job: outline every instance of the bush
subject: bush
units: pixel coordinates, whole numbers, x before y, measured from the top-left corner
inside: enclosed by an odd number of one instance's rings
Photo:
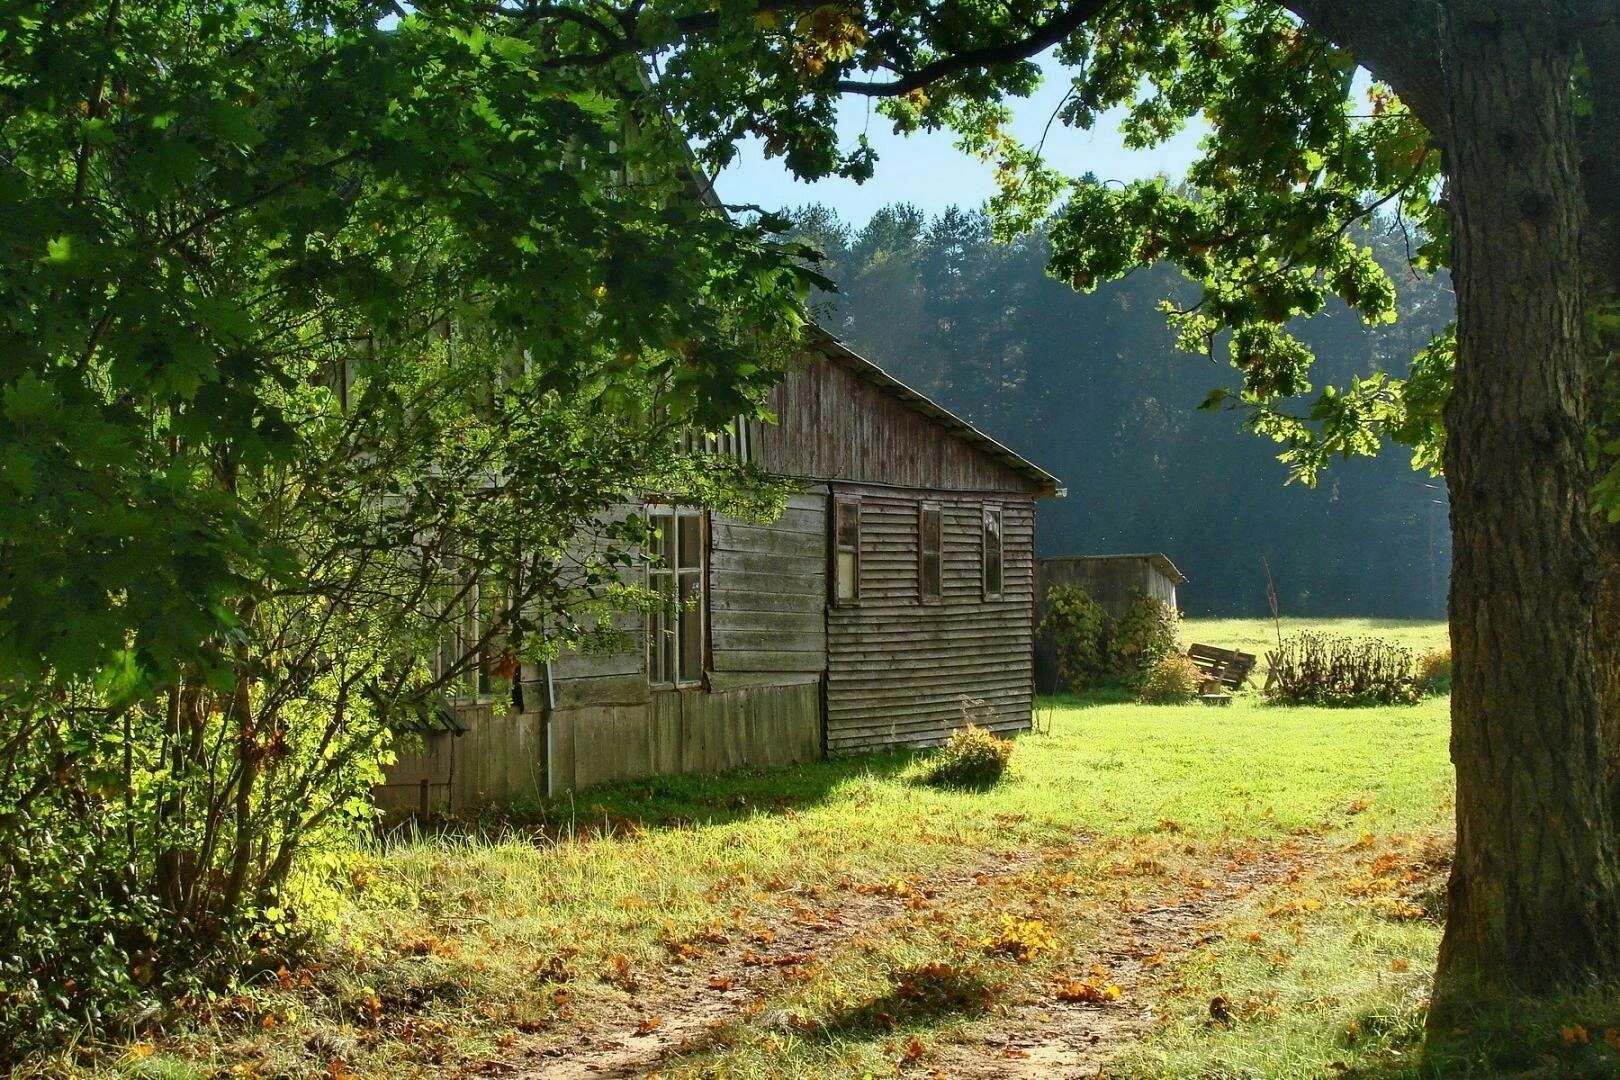
[[[941,787],[986,788],[995,784],[1004,773],[1013,751],[1013,743],[976,724],[969,723],[954,732],[939,753],[930,763],[924,778],[927,783]]]
[[[1429,651],[1418,662],[1417,678],[1426,693],[1436,696],[1440,696],[1450,693],[1452,681],[1452,662],[1450,648]]]
[[[1143,687],[1161,660],[1179,652],[1179,614],[1172,606],[1155,597],[1138,594],[1120,614],[1109,621],[1107,632],[1107,650],[1109,673],[1122,684],[1135,689]]]
[[[1202,673],[1194,662],[1186,656],[1178,653],[1163,658],[1152,669],[1142,687],[1139,697],[1142,702],[1150,704],[1176,704],[1190,702],[1197,698],[1202,682]]]
[[[1360,706],[1416,703],[1424,693],[1412,651],[1382,639],[1329,636],[1307,632],[1290,638],[1267,656],[1269,671],[1265,694],[1273,702],[1293,705]]]
[[[1106,612],[1082,587],[1063,584],[1052,589],[1046,595],[1047,611],[1038,631],[1050,639],[1054,647],[1060,676],[1071,691],[1079,692],[1100,684],[1107,676],[1106,630],[1108,621]]]

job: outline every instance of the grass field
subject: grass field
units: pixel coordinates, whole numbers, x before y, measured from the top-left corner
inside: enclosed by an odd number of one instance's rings
[[[1358,618],[1319,620],[1284,618],[1276,622],[1268,619],[1194,619],[1185,621],[1183,637],[1189,642],[1193,641],[1251,652],[1262,658],[1267,651],[1276,647],[1279,631],[1284,638],[1303,631],[1313,631],[1346,636],[1375,636],[1405,646],[1420,654],[1450,647],[1444,622],[1413,620]]]
[[[898,754],[715,777],[666,779],[582,794],[497,826],[392,842],[338,861],[342,884],[330,942],[304,963],[270,968],[232,994],[193,1004],[158,1033],[113,1049],[44,1063],[41,1071],[151,1076],[597,1075],[846,1076],[938,1071],[948,1076],[1057,1075],[1074,1063],[1119,1077],[1300,1077],[1414,1073],[1451,824],[1446,701],[1363,710],[1283,709],[1245,694],[1229,707],[1155,707],[1061,699],[1043,705],[1042,731],[1020,737],[1009,777],[987,792],[945,791],[919,784],[919,758]],[[1561,1067],[1620,1067],[1604,1039],[1571,1040],[1544,1026],[1524,1038]],[[1269,627],[1225,622],[1190,625],[1188,639],[1253,646]],[[1441,641],[1443,627],[1402,623],[1398,633],[1416,647]]]

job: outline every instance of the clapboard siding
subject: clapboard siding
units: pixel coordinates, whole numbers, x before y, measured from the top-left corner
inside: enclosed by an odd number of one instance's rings
[[[828,610],[827,745],[830,752],[852,752],[890,745],[937,744],[962,722],[964,696],[981,701],[994,713],[993,728],[1004,732],[1028,728],[1032,706],[1031,609],[1033,598],[1033,498],[1024,494],[905,491],[869,485],[834,485],[834,494],[861,499],[860,605]],[[919,595],[919,511],[923,502],[938,504],[942,511],[942,595],[938,602],[923,603]],[[1004,587],[1000,598],[984,598],[982,574],[982,517],[985,506],[1000,506],[1004,524]]]
[[[711,685],[717,676],[748,676],[754,684],[768,684],[773,674],[802,677],[826,668],[825,604],[827,563],[825,494],[811,492],[794,495],[780,518],[769,526],[731,521],[715,514],[710,528],[709,630]]]

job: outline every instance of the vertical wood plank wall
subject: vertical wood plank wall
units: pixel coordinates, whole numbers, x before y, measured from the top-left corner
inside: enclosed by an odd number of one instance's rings
[[[780,423],[762,426],[755,445],[759,465],[779,475],[819,480],[867,481],[904,487],[949,490],[1029,492],[1033,482],[836,362],[822,361],[790,373],[772,392],[770,404]]]
[[[1032,704],[1033,499],[1027,495],[960,493],[837,484],[834,493],[861,498],[860,598],[858,605],[828,610],[827,747],[834,754],[894,745],[927,745],[941,742],[963,719],[962,697],[983,700],[994,713],[993,728],[1005,732],[1028,728]],[[942,597],[926,604],[919,597],[919,505],[924,501],[941,506],[943,528]],[[1004,588],[1000,599],[985,599],[982,593],[982,516],[985,505],[1002,507],[1004,524]]]

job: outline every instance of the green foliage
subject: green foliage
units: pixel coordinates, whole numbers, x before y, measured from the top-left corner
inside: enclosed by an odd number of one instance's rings
[[[941,750],[929,761],[924,776],[925,782],[939,787],[986,788],[993,786],[1003,775],[1014,750],[1013,741],[999,737],[987,729],[970,722],[953,732]]]
[[[1073,693],[1110,685],[1120,685],[1140,691],[1162,660],[1178,654],[1180,615],[1164,601],[1138,593],[1119,615],[1110,615],[1082,586],[1062,585],[1052,588],[1046,596],[1047,612],[1038,629],[1054,649],[1061,678]]]
[[[1179,651],[1180,616],[1172,606],[1156,597],[1138,593],[1123,610],[1110,619],[1107,628],[1108,667],[1113,678],[1128,687],[1141,689],[1161,662]]]
[[[578,27],[538,28],[462,2],[425,6],[380,26],[387,9],[367,0],[297,3],[131,0],[112,12],[26,0],[0,14],[5,50],[0,73],[0,203],[7,217],[0,253],[0,537],[8,572],[0,586],[0,677],[91,677],[129,644],[140,667],[170,679],[181,665],[216,662],[212,637],[232,630],[232,603],[260,579],[296,582],[301,567],[267,539],[242,486],[296,458],[309,436],[296,387],[343,384],[342,372],[361,361],[392,368],[475,313],[488,357],[523,358],[537,387],[614,424],[628,405],[645,409],[652,388],[671,417],[711,428],[755,407],[773,380],[771,338],[791,338],[801,323],[806,274],[767,218],[733,225],[685,193],[689,179],[660,125],[660,107],[633,62],[573,66],[565,58],[591,46]]]
[[[817,299],[817,307],[846,340],[911,384],[1071,483],[1087,496],[1042,504],[1042,535],[1055,553],[1167,550],[1193,581],[1185,600],[1203,612],[1256,613],[1264,610],[1265,583],[1255,552],[1265,553],[1284,610],[1300,615],[1439,616],[1444,610],[1449,547],[1444,485],[1412,470],[1399,452],[1341,463],[1317,490],[1285,487],[1270,444],[1245,436],[1240,412],[1195,410],[1207,388],[1173,347],[1155,302],[1165,294],[1193,304],[1194,286],[1166,264],[1078,293],[1044,273],[1051,247],[1041,232],[1005,245],[994,242],[984,214],[949,210],[931,219],[903,205],[880,209],[863,228],[852,228],[820,206],[796,212],[797,236],[826,252],[825,266],[841,288]],[[1444,281],[1402,272],[1405,247],[1400,233],[1372,227],[1351,229],[1400,285],[1398,323],[1369,326],[1335,300],[1318,317],[1287,324],[1312,350],[1320,380],[1338,386],[1374,370],[1395,371],[1451,320],[1452,298]],[[1449,387],[1450,355],[1435,367],[1434,419]],[[1237,376],[1196,364],[1232,396],[1241,392]],[[1077,347],[1098,362],[1076,363]]]
[[[1195,663],[1185,655],[1175,653],[1164,657],[1155,664],[1142,685],[1139,696],[1141,702],[1149,704],[1183,704],[1194,700],[1198,697],[1203,676]]]
[[[1268,677],[1264,692],[1269,700],[1277,704],[1356,707],[1378,705],[1411,704],[1421,699],[1426,688],[1419,676],[1413,651],[1380,638],[1338,637],[1314,633],[1302,633],[1286,639],[1281,646],[1267,653]]]
[[[1429,372],[1414,372],[1413,387],[1402,377],[1415,351],[1327,386],[1312,385],[1316,353],[1291,320],[1321,314],[1333,295],[1369,324],[1392,321],[1396,313],[1394,281],[1357,223],[1398,224],[1413,267],[1425,274],[1444,269],[1450,243],[1438,148],[1423,121],[1387,84],[1361,81],[1341,27],[1356,17],[1300,15],[1283,3],[1244,4],[1229,0],[1126,0],[1105,5],[1002,7],[953,0],[940,11],[888,0],[817,17],[761,19],[747,62],[724,65],[700,48],[671,57],[673,104],[712,164],[729,161],[740,138],[756,135],[800,177],[869,175],[877,163],[865,138],[840,146],[831,107],[839,93],[871,95],[900,132],[948,127],[964,150],[994,165],[999,187],[989,206],[1002,237],[1019,236],[1050,221],[1053,276],[1082,291],[1161,262],[1174,262],[1197,287],[1191,298],[1176,290],[1163,305],[1184,348],[1226,359],[1240,376],[1240,387],[1219,402],[1240,412],[1253,430],[1278,442],[1295,475],[1310,483],[1332,458],[1372,454],[1386,438],[1409,443],[1421,467],[1436,463],[1439,432]],[[1178,182],[1161,177],[1119,184],[1062,175],[1033,147],[1011,136],[1009,101],[1029,96],[1042,75],[1032,57],[1048,48],[1071,86],[1053,120],[1083,131],[1115,112],[1128,147],[1157,147],[1196,121],[1208,127],[1200,157]]]
[[[739,416],[758,416],[803,327],[808,257],[765,216],[734,224],[689,194],[690,172],[663,130],[661,104],[631,56],[574,64],[593,42],[573,19],[528,26],[487,7],[453,3],[397,11],[368,2],[128,0],[109,9],[24,0],[0,19],[0,547],[0,1045],[6,1052],[112,1022],[196,980],[225,982],[243,956],[291,953],[321,926],[320,858],[369,826],[369,798],[395,739],[461,697],[509,701],[520,666],[611,635],[604,617],[637,591],[619,580],[640,533],[609,514],[631,492],[656,489],[768,518],[782,493],[731,466],[672,450],[682,430],[715,431]],[[581,553],[569,545],[585,530],[599,541]]]
[[[1417,662],[1417,680],[1426,693],[1433,695],[1450,694],[1452,682],[1452,658],[1450,648],[1431,650],[1423,654]]]
[[[1081,586],[1063,585],[1049,590],[1045,599],[1047,611],[1037,631],[1050,642],[1055,652],[1059,671],[1064,684],[1072,691],[1079,692],[1099,685],[1107,675],[1107,613]]]

